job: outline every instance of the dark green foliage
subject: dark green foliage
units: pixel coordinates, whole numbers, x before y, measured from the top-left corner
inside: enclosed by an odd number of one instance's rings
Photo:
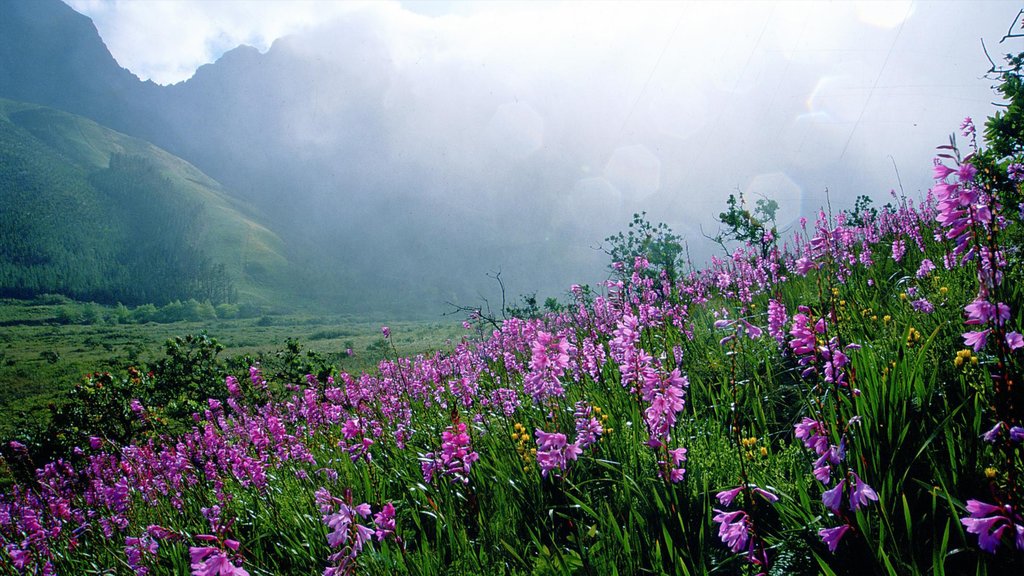
[[[654,274],[664,271],[670,281],[677,279],[677,272],[684,249],[682,237],[678,236],[664,223],[653,224],[646,219],[646,212],[634,214],[625,234],[621,232],[605,239],[609,246],[606,250],[613,262],[625,264],[625,270],[632,270],[635,258],[642,256],[646,257],[652,267],[648,272]]]
[[[52,146],[16,122],[41,130],[38,109],[10,113],[11,122],[0,116],[0,202],[5,207],[0,213],[0,296],[26,298],[45,293],[60,293],[77,299],[112,304],[164,303],[188,298],[215,303],[234,301],[236,292],[223,264],[213,262],[195,240],[204,221],[202,205],[183,196],[150,160],[113,154],[106,169],[90,170],[85,160],[78,163],[70,161],[63,150]]]
[[[166,407],[168,416],[175,418],[183,418],[195,412],[205,410],[205,400],[210,397],[223,398],[226,394],[224,383],[224,364],[217,357],[225,347],[216,340],[203,333],[196,335],[189,335],[168,340],[165,345],[166,357],[158,361],[152,368],[153,377],[155,381],[152,398],[155,403]]]
[[[153,396],[155,389],[155,379],[133,368],[122,374],[99,372],[88,375],[78,384],[65,394],[61,401],[51,406],[51,419],[47,433],[40,440],[49,445],[41,447],[40,453],[50,458],[56,455],[66,455],[75,447],[84,447],[90,445],[90,438],[97,438],[119,445],[125,445],[136,439],[137,434],[147,428],[146,419],[134,413],[131,404],[134,399],[146,407]]]

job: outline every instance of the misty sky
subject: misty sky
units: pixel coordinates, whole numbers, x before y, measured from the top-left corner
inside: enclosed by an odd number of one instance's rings
[[[393,111],[390,161],[431,166],[438,182],[423,193],[447,194],[456,179],[483,190],[474,202],[518,192],[560,240],[588,260],[603,237],[625,227],[631,213],[642,210],[684,234],[700,258],[714,251],[699,234],[711,230],[728,194],[742,188],[749,198],[772,197],[782,205],[780,224],[816,210],[829,196],[835,209],[848,208],[858,194],[868,194],[883,204],[901,183],[908,196],[919,197],[930,184],[930,157],[966,115],[981,121],[995,108],[981,38],[993,54],[1021,49],[997,45],[1019,9],[1014,2],[752,2],[748,3],[416,2],[303,2],[64,0],[93,21],[117,61],[142,78],[165,84],[186,80],[201,66],[241,43],[266,51],[283,35],[303,38],[288,50],[308,49],[310,57],[386,64],[387,76],[367,67],[365,75],[386,85],[364,106]],[[302,143],[309,147],[323,146],[314,119]]]

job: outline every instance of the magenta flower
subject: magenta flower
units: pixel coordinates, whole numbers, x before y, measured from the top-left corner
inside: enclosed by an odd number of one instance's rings
[[[249,576],[248,572],[242,568],[234,565],[222,549],[214,547],[190,547],[190,553],[192,576]]]
[[[548,433],[538,428],[534,431],[538,447],[536,457],[543,477],[547,477],[549,472],[556,469],[565,470],[570,460],[575,460],[582,451],[576,444],[568,443],[565,435],[558,433]]]
[[[840,541],[845,534],[851,527],[848,525],[843,525],[832,528],[823,528],[818,531],[818,535],[822,538],[823,542],[827,545],[830,552],[834,553]]]
[[[785,325],[788,319],[786,310],[783,304],[772,298],[768,304],[768,320],[769,324],[768,331],[770,336],[775,339],[780,346],[784,344],[785,338]]]
[[[863,506],[865,506],[871,501],[878,501],[878,495],[868,484],[862,481],[856,473],[852,473],[852,477],[850,499],[850,509],[856,510]]]
[[[479,459],[479,454],[472,450],[470,438],[467,432],[466,423],[459,422],[450,426],[442,433],[442,443],[440,452],[436,453],[432,452],[424,455],[424,460],[421,464],[425,482],[430,483],[438,472],[449,477],[452,482],[460,482],[468,485],[471,465]]]
[[[961,523],[965,526],[968,532],[979,536],[979,546],[984,550],[990,553],[995,553],[999,546],[1003,534],[1007,528],[1013,527],[1014,531],[1018,533],[1017,544],[1018,549],[1024,550],[1019,533],[1024,530],[1024,526],[1019,526],[1011,520],[1012,510],[1008,507],[996,506],[972,499],[968,501],[966,507],[971,516],[961,519]]]
[[[794,425],[796,438],[801,439],[806,447],[813,450],[819,455],[825,454],[829,447],[829,442],[825,434],[824,426],[819,422],[810,418],[804,417],[801,422]]]
[[[716,497],[721,504],[727,506],[731,505],[733,501],[743,489],[743,486],[738,486],[738,487],[720,492],[716,494]]]
[[[374,523],[376,527],[374,534],[378,541],[382,541],[386,538],[394,534],[396,526],[395,515],[395,509],[392,503],[388,501],[379,513],[374,514]]]
[[[974,332],[967,332],[962,334],[966,346],[972,347],[975,352],[980,352],[985,346],[987,342],[987,338],[991,331],[990,329]]]
[[[826,491],[822,495],[822,500],[825,506],[834,512],[838,513],[842,504],[843,491],[847,482],[845,480],[839,482],[832,488]]]
[[[713,518],[713,521],[720,524],[719,532],[719,536],[723,543],[727,545],[734,554],[747,546],[750,535],[750,528],[751,522],[747,513],[741,510],[728,512],[715,509],[716,514]]]

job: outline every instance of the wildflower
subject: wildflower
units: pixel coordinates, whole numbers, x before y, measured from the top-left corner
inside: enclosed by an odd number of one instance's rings
[[[826,507],[836,513],[840,511],[842,501],[843,491],[846,484],[846,480],[837,483],[835,487],[826,491],[822,495],[822,500]]]
[[[904,240],[901,238],[896,240],[892,244],[892,259],[896,262],[900,262],[904,256],[906,252],[906,245]]]
[[[427,483],[432,482],[435,474],[439,472],[450,477],[452,482],[460,482],[467,485],[469,481],[469,474],[472,464],[479,459],[479,454],[472,450],[465,422],[459,422],[449,427],[442,433],[442,445],[439,453],[432,452],[425,455],[425,460],[421,463],[424,479]]]
[[[929,259],[923,259],[916,273],[916,278],[922,279],[926,277],[936,268],[933,262]]]
[[[537,462],[541,469],[542,476],[546,478],[551,470],[557,469],[566,470],[569,460],[575,460],[582,451],[576,444],[568,443],[565,435],[558,433],[548,433],[538,428],[534,431],[538,447],[536,456]]]
[[[920,312],[927,314],[933,313],[935,308],[933,304],[925,298],[919,298],[921,299],[914,300],[911,304],[914,310]]]
[[[772,298],[768,304],[768,318],[769,326],[768,331],[770,336],[776,340],[780,346],[784,344],[785,334],[785,330],[784,326],[788,319],[785,306],[776,300]]]
[[[389,536],[393,535],[396,527],[395,516],[395,509],[392,503],[388,501],[379,513],[374,514],[374,523],[376,527],[374,534],[378,541],[382,541]]]
[[[747,546],[750,535],[751,521],[747,513],[741,510],[739,511],[728,512],[715,509],[716,514],[713,518],[713,521],[720,524],[719,532],[719,536],[723,543],[727,545],[734,554]]]
[[[1024,337],[1017,331],[1007,333],[1006,338],[1006,342],[1008,347],[1012,350],[1016,350],[1020,348],[1024,347]]]
[[[852,473],[851,491],[849,501],[851,510],[856,510],[863,506],[866,506],[871,501],[878,501],[878,495],[867,483],[863,482],[857,474]]]
[[[574,414],[577,437],[577,444],[579,448],[584,449],[597,442],[599,438],[603,433],[603,428],[600,421],[592,415],[596,408],[592,409],[586,402],[580,401],[575,404]]]
[[[825,434],[824,426],[819,422],[805,416],[800,423],[794,425],[795,431],[795,436],[803,441],[805,447],[812,449],[821,456],[828,448],[828,440]]]
[[[848,525],[844,525],[833,528],[821,529],[817,533],[822,538],[823,542],[827,545],[830,552],[834,553],[840,541],[845,534],[851,527]]]
[[[223,549],[215,547],[190,547],[191,570],[193,576],[249,576],[248,572],[242,568],[235,566]],[[224,543],[237,549],[238,543],[229,540]]]
[[[385,339],[390,338],[391,334],[390,328],[386,326],[382,326],[381,329],[382,334]]]
[[[962,334],[963,339],[966,346],[972,347],[975,352],[980,352],[985,347],[989,333],[992,331],[990,329],[974,332],[966,332]]]
[[[1024,522],[1013,510],[1009,505],[997,506],[972,499],[967,502],[967,510],[971,515],[960,520],[969,533],[977,534],[979,538],[979,546],[984,550],[990,553],[995,553],[999,546],[1003,534],[1007,528],[1011,528],[1011,534],[1015,535],[1015,543],[1018,550],[1024,550]]]
[[[686,469],[681,466],[687,459],[686,457],[687,449],[682,447],[669,450],[669,461],[659,461],[659,465],[668,468],[668,478],[671,483],[679,483],[685,476]],[[662,477],[664,477],[664,472],[661,472]]]

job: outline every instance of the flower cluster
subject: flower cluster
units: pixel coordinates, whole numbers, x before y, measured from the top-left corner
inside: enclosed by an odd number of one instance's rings
[[[449,477],[450,481],[468,484],[471,465],[479,459],[479,454],[473,451],[465,422],[457,422],[446,429],[442,434],[442,442],[440,451],[436,453],[430,452],[423,456],[421,466],[425,482],[431,483],[437,474]]]

